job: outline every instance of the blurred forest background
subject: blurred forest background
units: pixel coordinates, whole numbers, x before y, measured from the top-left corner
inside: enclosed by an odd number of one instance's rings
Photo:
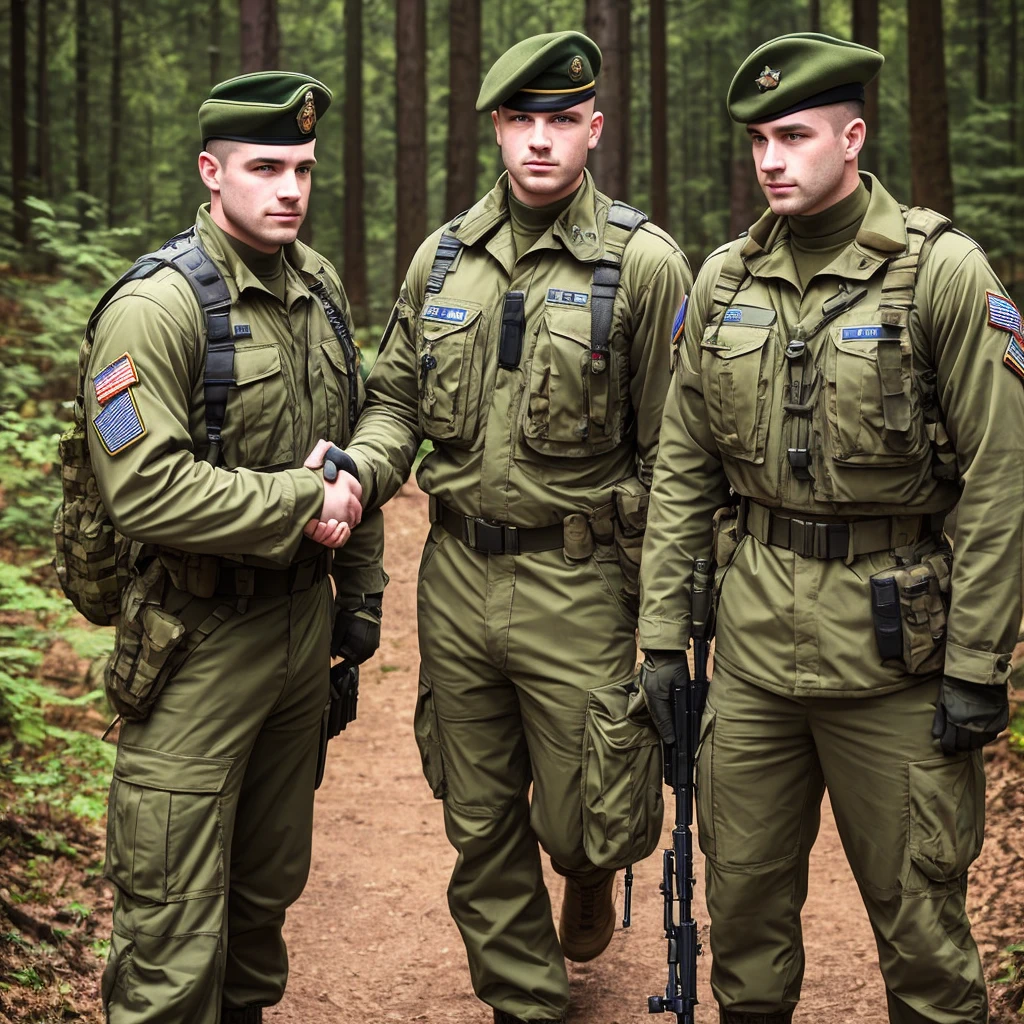
[[[473,110],[481,75],[505,48],[526,35],[572,27],[588,30],[605,52],[597,102],[608,120],[591,165],[600,188],[643,209],[680,241],[696,271],[706,254],[750,224],[763,208],[744,134],[725,116],[724,97],[734,69],[755,44],[784,31],[819,30],[879,47],[888,59],[868,98],[869,141],[862,161],[901,201],[939,208],[984,246],[1012,296],[1024,300],[1024,253],[1018,255],[1024,212],[1024,109],[1021,68],[1023,0],[146,0],[11,0],[0,8],[0,722],[0,1021],[37,1019],[35,1012],[74,1014],[80,976],[94,977],[106,943],[98,919],[102,815],[114,748],[98,739],[109,716],[99,682],[112,637],[72,615],[50,568],[52,520],[60,489],[55,440],[70,418],[80,336],[94,301],[131,260],[190,224],[205,196],[197,176],[197,109],[213,83],[246,71],[280,67],[316,75],[334,91],[334,105],[319,126],[313,201],[303,235],[339,267],[355,311],[358,341],[372,353],[411,254],[428,232],[488,190],[501,169],[489,118]],[[1012,1013],[1024,999],[1024,944],[1017,944],[998,968]],[[1019,776],[1024,717],[1018,710],[1003,756]]]

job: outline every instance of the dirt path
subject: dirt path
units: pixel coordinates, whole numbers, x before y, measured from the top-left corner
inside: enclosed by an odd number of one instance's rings
[[[426,531],[426,498],[409,484],[387,508],[387,564],[393,578],[387,594],[384,636],[381,651],[364,673],[358,721],[332,745],[326,778],[317,800],[312,876],[304,896],[287,917],[292,976],[284,1003],[266,1014],[272,1024],[362,1024],[392,1020],[484,1024],[491,1019],[489,1011],[473,995],[460,937],[449,915],[444,891],[455,856],[444,835],[440,803],[433,800],[421,774],[411,723],[417,680],[415,585],[419,553]],[[857,1020],[865,1024],[883,1024],[888,1019],[872,936],[827,807],[820,837],[812,856],[811,889],[804,917],[808,964],[800,1018],[826,1024]],[[630,1024],[651,1019],[646,1011],[646,996],[664,990],[665,944],[661,933],[660,858],[657,854],[636,868],[632,929],[617,932],[607,953],[589,965],[571,965],[574,1024]],[[719,1019],[707,984],[710,955],[700,962],[698,1024],[711,1024]],[[706,944],[707,916],[702,902],[703,868],[699,862],[697,915]],[[561,899],[560,879],[549,875],[553,905]],[[667,819],[664,839],[668,843],[671,824]]]

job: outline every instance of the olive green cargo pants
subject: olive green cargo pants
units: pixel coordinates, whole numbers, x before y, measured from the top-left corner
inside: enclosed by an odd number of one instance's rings
[[[307,879],[310,857],[315,765],[320,723],[328,693],[329,647],[333,602],[327,581],[289,598],[252,598],[246,611],[226,621],[190,655],[163,691],[149,719],[122,726],[109,802],[106,874],[115,886],[112,944],[101,990],[109,1024],[218,1024],[222,1006],[270,1005],[280,1000],[287,979],[287,954],[281,932],[286,908],[298,898]]]
[[[866,698],[787,698],[734,677],[717,664],[703,721],[697,766],[699,839],[706,858],[707,902],[711,919],[712,989],[723,1008],[765,1013],[794,1007],[799,998],[804,966],[800,914],[807,893],[809,853],[818,831],[822,794],[827,787],[838,829],[874,931],[892,1024],[980,1024],[987,1019],[987,998],[982,968],[965,910],[966,871],[981,849],[984,821],[984,773],[981,752],[945,758],[930,736],[939,683],[933,680],[896,693]]]
[[[548,852],[556,871],[588,882],[649,855],[658,843],[662,817],[660,745],[640,696],[632,687],[636,657],[633,621],[617,597],[622,580],[617,564],[592,559],[569,565],[561,551],[495,556],[475,552],[434,525],[424,551],[419,578],[418,613],[421,671],[415,726],[426,776],[436,796],[443,799],[446,834],[458,853],[448,891],[449,907],[465,941],[474,989],[484,1002],[528,1021],[559,1018],[569,1004],[568,980],[543,879],[538,843]]]

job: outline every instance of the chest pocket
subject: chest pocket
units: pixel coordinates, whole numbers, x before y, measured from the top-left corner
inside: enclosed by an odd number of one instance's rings
[[[912,348],[903,313],[858,310],[845,315],[829,327],[829,338],[824,353],[825,386],[822,393],[828,453],[834,461],[852,466],[895,467],[922,460],[929,448],[919,396],[915,388]]]
[[[468,447],[474,438],[480,402],[482,349],[480,340],[483,321],[480,305],[459,300],[439,299],[433,302],[426,302],[416,321],[416,339],[419,425],[424,437],[456,446]]]
[[[292,463],[294,453],[293,421],[287,381],[276,345],[238,347],[235,352],[234,365],[236,386],[229,391],[224,430],[224,461],[227,466],[261,469]]]
[[[317,354],[325,395],[327,414],[327,436],[334,439],[336,443],[344,446],[348,441],[350,434],[348,410],[349,398],[349,377],[345,356],[337,339],[332,337],[317,349]]]
[[[541,454],[565,457],[585,457],[603,453],[615,447],[622,438],[623,411],[626,405],[623,377],[626,368],[624,356],[612,339],[604,369],[596,373],[592,371],[590,310],[555,310],[548,308],[539,327],[530,368],[528,401],[524,404],[523,440],[531,449]]]
[[[701,343],[701,367],[710,426],[721,453],[740,460],[758,464],[764,463],[770,407],[773,389],[775,351],[774,328],[770,326],[733,324],[708,325]]]

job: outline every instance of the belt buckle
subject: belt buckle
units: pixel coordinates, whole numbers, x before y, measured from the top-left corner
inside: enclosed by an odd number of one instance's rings
[[[504,528],[499,524],[492,522],[481,517],[465,517],[464,522],[464,540],[467,545],[478,552],[490,554],[505,554],[504,535]]]

